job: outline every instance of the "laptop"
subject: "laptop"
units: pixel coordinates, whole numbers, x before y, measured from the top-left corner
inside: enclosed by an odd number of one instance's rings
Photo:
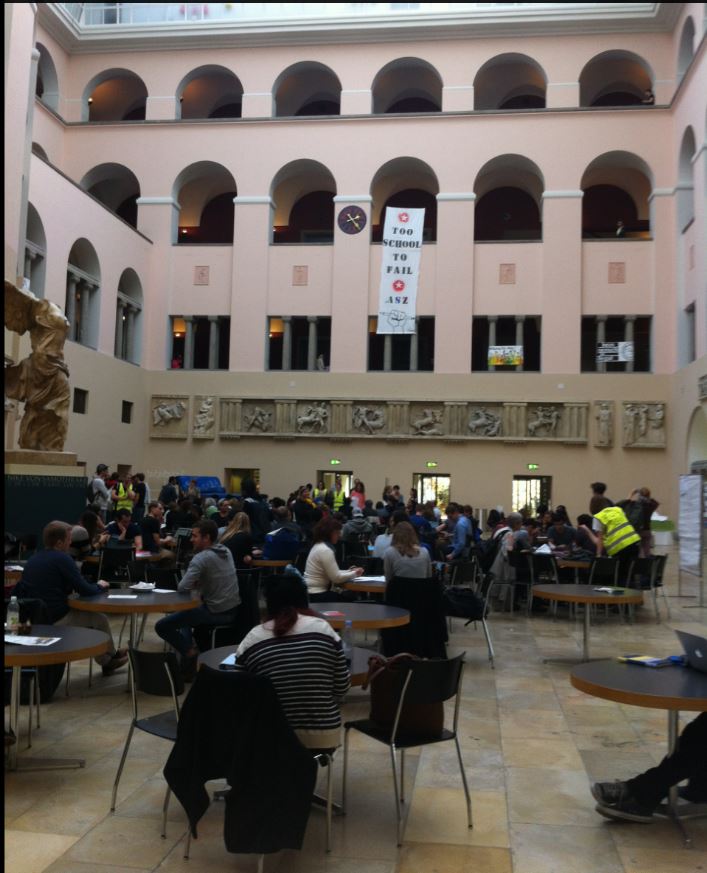
[[[677,630],[675,631],[683,647],[689,666],[703,673],[707,673],[707,639],[696,635]]]

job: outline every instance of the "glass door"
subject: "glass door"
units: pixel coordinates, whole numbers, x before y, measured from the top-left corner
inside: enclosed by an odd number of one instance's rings
[[[512,510],[526,512],[532,516],[536,516],[538,505],[550,506],[551,500],[551,477],[547,476],[538,477],[518,475],[513,477]]]
[[[433,475],[425,473],[417,473],[413,475],[413,487],[417,490],[418,498],[418,502],[423,503],[430,501],[436,501],[438,506],[443,509],[448,504],[451,487],[451,476],[442,474],[438,475]]]
[[[346,471],[338,470],[334,471],[328,470],[317,470],[316,482],[313,483],[316,488],[320,481],[324,481],[324,487],[328,490],[334,487],[336,475],[341,478],[344,494],[349,495],[353,479],[353,471]]]

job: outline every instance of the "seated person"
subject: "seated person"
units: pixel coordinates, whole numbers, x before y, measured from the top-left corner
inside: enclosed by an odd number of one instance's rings
[[[386,550],[384,556],[384,571],[386,582],[390,582],[396,576],[412,578],[430,578],[432,574],[431,558],[428,551],[420,546],[418,537],[413,526],[408,522],[400,522],[394,526],[391,544]]]
[[[232,554],[236,569],[248,569],[252,566],[253,552],[253,539],[251,533],[250,520],[245,512],[238,512],[230,523],[219,536],[218,542],[226,546]]]
[[[161,567],[172,568],[176,566],[176,555],[165,547],[177,544],[172,536],[161,537],[161,527],[163,515],[162,505],[156,501],[151,501],[148,505],[147,512],[141,523],[142,545],[144,550],[160,556],[155,565]]]
[[[87,531],[92,549],[98,548],[100,537],[105,530],[105,525],[99,515],[91,509],[86,509],[79,518],[78,525]]]
[[[707,803],[707,723],[707,713],[700,713],[696,718],[685,726],[679,738],[674,752],[663,758],[660,764],[629,780],[610,783],[595,783],[591,790],[597,802],[596,811],[607,818],[646,823],[654,822],[653,813],[658,805],[668,794],[670,788],[685,779],[689,779],[688,786],[678,789],[679,797],[693,803]]]
[[[341,537],[344,542],[354,543],[368,541],[373,531],[373,527],[369,520],[363,514],[363,510],[356,506],[352,511],[352,518],[344,524]]]
[[[335,547],[340,537],[342,526],[340,522],[331,517],[326,517],[316,524],[313,530],[313,546],[307,558],[304,576],[310,601],[331,601],[343,599],[340,592],[331,588],[363,575],[362,567],[353,567],[347,570],[341,570],[336,563]]]
[[[72,557],[80,572],[84,559],[93,552],[88,531],[83,526],[75,525],[71,530],[69,554]]]
[[[567,523],[564,513],[559,512],[552,513],[552,523],[547,530],[547,536],[550,547],[554,549],[560,549],[564,551],[569,551],[575,541],[576,533],[575,529]]]
[[[94,658],[102,668],[103,675],[110,675],[127,662],[127,649],[116,650],[113,640],[109,622],[105,614],[72,610],[68,606],[68,596],[75,592],[79,595],[93,596],[109,588],[108,582],[90,583],[83,578],[69,553],[71,546],[71,525],[61,521],[52,521],[44,529],[42,534],[44,549],[36,552],[27,562],[20,581],[12,592],[20,598],[38,598],[45,603],[51,624],[91,628],[106,633],[109,639],[108,652]]]
[[[196,661],[199,651],[192,638],[192,629],[202,627],[210,628],[232,624],[235,618],[240,599],[237,576],[232,555],[225,545],[217,543],[217,527],[213,520],[202,520],[193,528],[191,539],[195,554],[178,586],[178,591],[183,592],[197,590],[201,598],[201,604],[191,609],[173,613],[159,620],[155,626],[156,633],[182,655],[182,673],[185,681],[191,681],[195,675]]]
[[[179,501],[178,506],[174,509],[169,510],[165,515],[165,525],[170,534],[181,528],[190,528],[198,521],[199,513],[195,510],[190,498],[186,498]]]
[[[117,511],[115,520],[108,524],[99,541],[104,547],[107,543],[131,545],[138,550],[142,550],[142,538],[140,525],[132,521],[132,513],[127,509],[121,509]]]
[[[575,540],[575,545],[587,552],[596,555],[597,538],[592,529],[592,517],[588,514],[580,514],[577,519],[577,524]]]
[[[271,530],[266,534],[262,552],[263,560],[281,560],[294,561],[299,553],[305,540],[305,536],[301,527],[293,521],[290,509],[286,505],[275,508],[272,512],[274,519]]]
[[[286,718],[304,746],[314,749],[335,749],[340,743],[340,701],[349,688],[350,678],[340,638],[327,622],[308,609],[307,593],[298,577],[287,575],[271,576],[266,584],[265,595],[268,620],[253,628],[240,644],[237,651],[237,664],[254,673],[269,677],[281,702]]]

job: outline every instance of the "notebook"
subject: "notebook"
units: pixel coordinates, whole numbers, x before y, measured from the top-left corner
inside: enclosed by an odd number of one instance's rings
[[[689,666],[703,673],[707,673],[707,639],[696,635],[677,630],[675,631],[683,647]]]

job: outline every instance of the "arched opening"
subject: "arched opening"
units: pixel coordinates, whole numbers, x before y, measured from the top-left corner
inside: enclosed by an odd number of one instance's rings
[[[31,146],[31,152],[45,161],[49,162],[48,156],[44,148],[34,141]]]
[[[95,167],[85,174],[80,183],[81,187],[97,199],[117,215],[133,227],[137,229],[137,200],[140,195],[140,186],[137,177],[125,166],[114,163],[105,163]]]
[[[39,53],[35,94],[43,103],[54,111],[58,113],[59,103],[59,92],[58,79],[55,66],[52,58],[45,46],[40,43],[36,43],[36,47]]]
[[[692,221],[695,213],[694,202],[694,167],[693,162],[696,149],[695,137],[692,127],[688,127],[682,137],[679,156],[678,175],[678,182],[676,194],[677,198],[677,216],[678,232],[682,233]]]
[[[474,109],[479,110],[541,108],[545,107],[547,77],[540,65],[530,57],[515,53],[508,53],[491,58],[479,70],[474,81]]]
[[[223,166],[211,161],[199,161],[184,169],[177,178],[173,187],[173,197],[180,205],[178,228],[175,228],[173,242],[181,244],[233,244],[234,214],[233,200],[237,193],[236,183],[231,173]]]
[[[334,203],[333,198],[336,194],[336,182],[328,168],[318,162],[309,160],[297,160],[283,167],[276,175],[271,186],[271,196],[275,205],[273,219],[273,243],[332,243],[334,236]]]
[[[646,91],[653,89],[653,73],[644,59],[631,52],[619,50],[610,50],[597,55],[586,64],[580,75],[580,107],[603,107],[612,106],[616,107],[640,105]]]
[[[337,76],[329,67],[317,62],[308,61],[298,63],[289,67],[280,74],[273,85],[273,117],[340,115],[341,84]]]
[[[704,408],[698,407],[694,411],[691,417],[688,430],[686,450],[687,456],[687,469],[693,469],[699,466],[702,470],[707,470],[707,413]]]
[[[103,121],[145,120],[147,89],[142,79],[127,69],[109,69],[100,73],[91,80],[84,90],[82,105],[82,121]]]
[[[65,313],[70,325],[68,338],[81,344],[96,349],[98,343],[100,308],[100,287],[101,275],[99,261],[94,247],[87,239],[81,238],[74,243],[69,254],[67,269],[67,287]]]
[[[372,109],[375,114],[410,113],[421,113],[440,112],[442,107],[442,79],[434,67],[426,61],[416,58],[408,57],[392,61],[381,69],[376,76],[372,85]]]
[[[143,295],[142,286],[136,272],[131,268],[126,268],[119,279],[116,306],[116,325],[114,351],[115,357],[136,364],[140,364],[142,341],[142,318]]]
[[[430,166],[417,158],[401,157],[389,161],[378,170],[373,179],[371,186],[372,205],[371,228],[371,242],[381,242],[386,208],[424,208],[423,242],[435,242],[437,229],[437,204],[436,197],[439,192],[439,185],[436,175]]]
[[[243,87],[237,76],[231,71],[224,67],[216,65],[206,65],[193,70],[182,80],[177,89],[177,117],[182,119],[209,118],[241,118]]]
[[[695,26],[692,17],[688,16],[683,26],[678,51],[677,76],[678,82],[682,79],[690,64],[694,55],[695,31]]]
[[[542,173],[535,163],[520,155],[507,154],[496,157],[482,167],[475,181],[474,190],[476,197],[474,224],[474,238],[475,242],[492,241],[534,241],[542,239],[542,194],[545,186]]]
[[[25,248],[23,278],[29,283],[29,290],[39,298],[43,298],[45,294],[46,262],[47,246],[45,230],[39,214],[31,202],[28,202],[27,221],[25,240]]]
[[[646,163],[636,155],[626,152],[615,151],[599,156],[590,163],[582,175],[581,188],[584,193],[582,205],[582,239],[650,239],[650,218],[649,199],[652,189],[652,173]]]

